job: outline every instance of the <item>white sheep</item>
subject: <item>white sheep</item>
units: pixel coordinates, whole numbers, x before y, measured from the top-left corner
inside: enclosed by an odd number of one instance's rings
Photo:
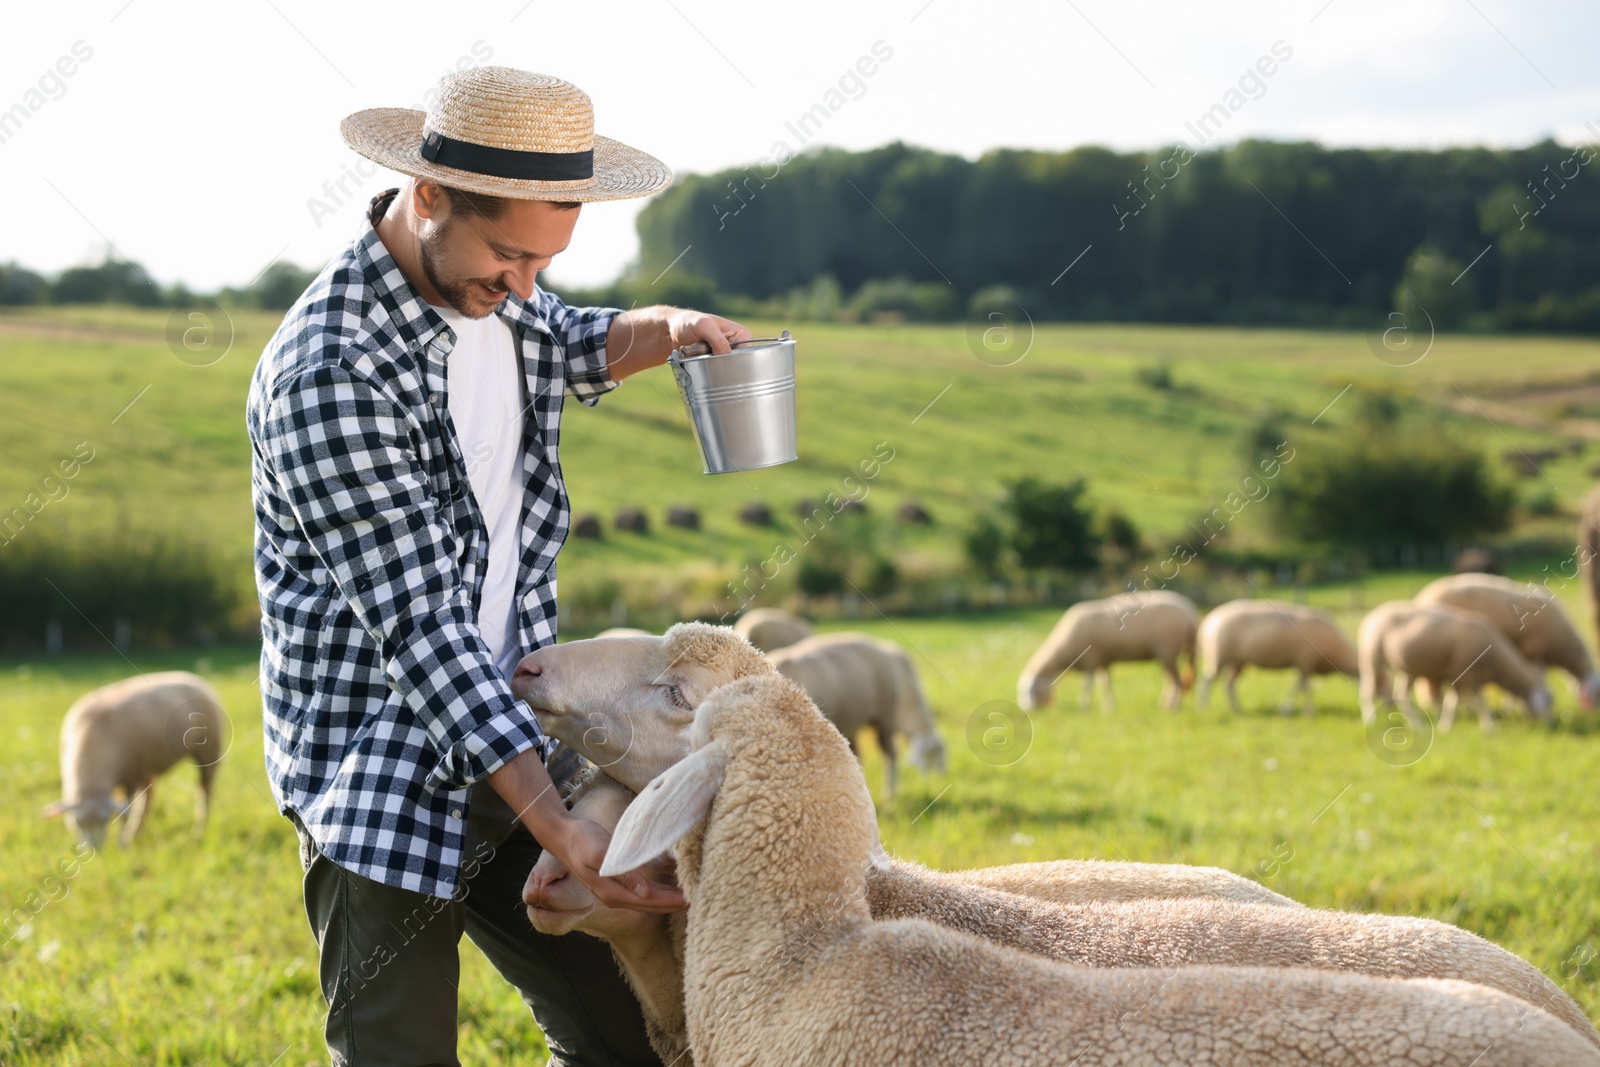
[[[1088,707],[1093,696],[1096,672],[1101,678],[1105,711],[1115,708],[1109,668],[1115,662],[1150,660],[1160,661],[1168,677],[1161,703],[1168,708],[1177,709],[1185,685],[1178,668],[1180,654],[1186,654],[1193,672],[1198,613],[1190,599],[1171,591],[1132,592],[1098,600],[1080,602],[1068,609],[1024,667],[1018,683],[1018,702],[1025,711],[1047,706],[1055,680],[1064,672],[1075,669],[1084,672],[1083,706]]]
[[[43,809],[46,816],[64,816],[74,832],[97,848],[102,845],[109,822],[118,815],[124,816],[121,840],[125,846],[136,837],[149,810],[155,779],[188,756],[200,767],[196,811],[196,835],[203,833],[208,817],[213,782],[226,746],[226,715],[215,690],[199,676],[179,670],[131,677],[92,691],[73,703],[63,720],[60,738],[61,800]],[[113,795],[122,792],[120,803]]]
[[[678,877],[691,904],[685,920],[685,1016],[690,1049],[700,1064],[872,1064],[939,1061],[980,1048],[985,1063],[1001,1065],[1162,1063],[1295,1064],[1600,1064],[1600,1050],[1553,1016],[1504,992],[1455,980],[1382,978],[1301,968],[1190,966],[1100,969],[1046,959],[921,919],[872,919],[864,875],[879,851],[872,801],[848,746],[794,682],[757,675],[729,683],[701,704],[691,729],[692,754],[644,789],[617,826],[601,874],[622,875],[676,845]]]
[[[1234,600],[1209,612],[1198,629],[1198,651],[1201,666],[1197,705],[1205,708],[1212,684],[1224,669],[1229,672],[1225,688],[1234,713],[1240,710],[1235,684],[1245,665],[1271,669],[1293,669],[1297,672],[1296,687],[1291,689],[1282,710],[1292,712],[1296,690],[1303,698],[1305,715],[1313,714],[1310,676],[1337,672],[1353,680],[1358,676],[1357,652],[1329,612],[1296,604],[1269,600]]]
[[[1370,726],[1375,721],[1377,701],[1395,702],[1418,730],[1424,727],[1423,719],[1410,700],[1412,682],[1425,678],[1434,692],[1445,692],[1438,725],[1441,732],[1450,729],[1459,700],[1466,699],[1476,710],[1483,729],[1494,726],[1481,692],[1481,686],[1492,683],[1521,699],[1538,718],[1549,719],[1551,699],[1541,672],[1518,652],[1515,645],[1481,615],[1443,604],[1420,605],[1410,601],[1390,601],[1373,608],[1362,621],[1358,634],[1361,709],[1364,723]]]
[[[596,638],[626,637],[637,636],[650,636],[650,631],[635,627],[620,626],[606,629],[596,634]]]
[[[1574,558],[1586,592],[1586,596],[1596,627],[1600,631],[1600,486],[1596,486],[1585,497],[1580,507],[1580,516],[1577,528]]]
[[[579,641],[542,647],[526,655],[514,672],[511,689],[533,709],[542,727],[629,788],[637,790],[688,754],[688,730],[695,708],[713,690],[740,677],[775,674],[773,663],[730,628],[690,622],[677,624],[661,636]],[[1214,867],[1090,860],[1059,860],[963,872],[987,885],[1059,902],[1201,896],[1290,905],[1294,902],[1242,876]]]
[[[1600,694],[1600,675],[1580,633],[1557,600],[1547,589],[1530,582],[1518,582],[1493,574],[1465,573],[1437,579],[1423,588],[1413,599],[1417,604],[1446,604],[1482,615],[1515,645],[1524,657],[1537,666],[1558,668],[1571,675],[1577,684],[1580,701],[1585,708],[1592,708]]]
[[[742,614],[733,625],[734,629],[762,651],[769,652],[791,645],[812,635],[813,631],[811,623],[803,617],[781,609],[773,608],[756,608]]]
[[[858,731],[869,727],[874,731],[885,762],[887,796],[894,796],[897,780],[897,736],[907,737],[911,762],[924,771],[944,772],[947,756],[916,668],[908,653],[898,645],[860,632],[839,632],[809,637],[768,653],[768,658],[780,673],[797,682],[845,737],[854,753]]]
[[[895,858],[867,870],[867,898],[873,919],[920,918],[1049,958],[1099,967],[1142,967],[1201,964],[1326,968],[1384,977],[1460,979],[1498,989],[1542,1008],[1600,1045],[1600,1040],[1581,1008],[1535,967],[1478,936],[1438,921],[1357,914],[1218,899],[1120,899],[1060,907],[1048,897],[1030,900],[1032,887],[1052,893],[1060,888],[1042,863],[969,871],[937,872]],[[547,852],[534,868],[525,897],[533,925],[545,933],[585,932],[609,942],[642,1004],[659,1054],[669,1063],[683,1052],[681,920],[603,906]],[[614,830],[634,794],[603,774],[574,802],[574,812]]]

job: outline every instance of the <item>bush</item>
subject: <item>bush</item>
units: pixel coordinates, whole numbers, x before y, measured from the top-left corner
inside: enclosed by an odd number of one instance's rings
[[[28,527],[0,549],[0,643],[26,648],[42,645],[48,623],[60,623],[64,645],[101,646],[125,619],[137,643],[165,645],[203,641],[227,632],[238,603],[238,591],[205,544],[157,532],[118,531],[89,535],[70,535],[58,528]]]
[[[898,318],[911,321],[948,321],[956,318],[957,308],[954,293],[949,285],[939,282],[914,283],[903,275],[888,279],[876,279],[865,282],[851,299],[849,306],[861,318]]]
[[[1130,559],[1137,555],[1141,547],[1141,535],[1137,526],[1130,517],[1118,509],[1112,508],[1102,512],[1096,524],[1096,535],[1103,545],[1114,549],[1124,557]]]
[[[1010,483],[1006,509],[1012,524],[1010,543],[1020,565],[1029,570],[1046,568],[1073,570],[1092,568],[1097,562],[1092,514],[1083,502],[1087,484],[1081,477],[1063,485],[1047,485],[1031,477]]]
[[[1173,378],[1170,363],[1162,362],[1150,366],[1138,368],[1135,373],[1135,379],[1141,384],[1149,388],[1161,391],[1170,391],[1175,389],[1175,382]]]
[[[1368,550],[1408,545],[1437,545],[1507,528],[1515,497],[1510,489],[1494,481],[1483,454],[1432,431],[1424,433],[1367,425],[1360,432],[1301,449],[1298,457],[1284,468],[1283,480],[1272,498],[1280,530],[1296,540]]]
[[[979,573],[988,578],[997,577],[1006,543],[1005,533],[997,523],[986,514],[980,514],[963,535],[963,545],[967,558]]]

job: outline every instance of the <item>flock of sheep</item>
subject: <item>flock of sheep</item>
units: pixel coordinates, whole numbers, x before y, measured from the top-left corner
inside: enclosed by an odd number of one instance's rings
[[[1436,921],[1310,909],[1229,872],[1208,868],[1069,860],[943,873],[888,856],[879,840],[873,803],[851,746],[800,685],[733,629],[689,622],[655,634],[617,635],[541,648],[522,659],[511,685],[548,730],[602,768],[574,794],[574,810],[615,830],[602,874],[618,874],[675,854],[677,876],[692,906],[669,917],[604,907],[548,852],[535,865],[525,894],[530,922],[547,934],[581,931],[607,940],[644,1010],[651,1039],[663,1061],[676,1064],[881,1063],[938,1062],[965,1055],[993,1064],[1535,1064],[1600,1064],[1600,1037],[1576,1003],[1529,963],[1472,934]]]
[[[1227,1063],[1232,1064],[1600,1064],[1600,1036],[1574,1001],[1529,963],[1472,934],[1436,921],[1311,909],[1219,868],[1066,860],[944,873],[886,855],[854,744],[860,729],[875,731],[893,793],[900,737],[916,765],[941,772],[946,755],[914,663],[900,646],[862,633],[813,634],[804,619],[763,608],[727,627],[681,622],[660,636],[630,629],[532,651],[519,663],[511,686],[549,732],[597,766],[573,798],[573,810],[615,830],[604,873],[620,873],[672,854],[691,910],[671,916],[605,908],[547,852],[532,871],[526,893],[530,922],[548,935],[581,931],[608,941],[644,1009],[654,1047],[671,1064],[942,1061],[966,1048],[997,1064]],[[1042,707],[1061,673],[1083,671],[1087,704],[1098,677],[1109,708],[1111,663],[1154,659],[1168,675],[1164,704],[1177,708],[1186,685],[1179,658],[1199,667],[1201,704],[1223,673],[1231,703],[1242,668],[1292,669],[1309,713],[1311,676],[1336,672],[1358,678],[1365,719],[1385,700],[1416,719],[1412,688],[1441,701],[1441,728],[1464,700],[1489,724],[1480,689],[1492,683],[1548,718],[1544,667],[1569,671],[1588,707],[1600,680],[1573,623],[1548,592],[1486,574],[1463,574],[1431,583],[1412,600],[1385,603],[1366,615],[1354,647],[1325,611],[1265,600],[1229,602],[1200,619],[1193,604],[1175,593],[1130,594],[1072,606],[1023,669],[1017,692],[1024,708]],[[224,735],[217,694],[195,675],[173,672],[120,682],[79,699],[62,730],[63,799],[51,809],[98,846],[112,817],[125,811],[124,841],[138,831],[156,777],[187,756],[201,766],[201,827]]]
[[[1395,705],[1418,727],[1423,718],[1411,699],[1414,688],[1425,702],[1441,699],[1439,729],[1449,730],[1460,701],[1473,706],[1484,729],[1493,725],[1481,688],[1491,683],[1515,697],[1540,719],[1551,718],[1551,697],[1543,676],[1546,668],[1557,668],[1572,676],[1582,705],[1591,709],[1600,690],[1600,675],[1578,630],[1555,597],[1542,587],[1489,574],[1468,573],[1435,579],[1410,600],[1384,602],[1364,616],[1354,647],[1328,611],[1271,600],[1237,600],[1218,606],[1201,621],[1193,602],[1174,592],[1133,593],[1079,603],[1068,610],[1025,666],[1018,684],[1018,703],[1030,710],[1046,705],[1056,679],[1070,669],[1084,672],[1084,704],[1088,706],[1100,677],[1106,708],[1112,707],[1110,664],[1138,660],[1160,662],[1167,676],[1163,705],[1176,709],[1184,687],[1179,656],[1188,656],[1191,672],[1198,658],[1198,703],[1204,708],[1212,685],[1225,672],[1229,700],[1237,712],[1236,680],[1246,666],[1297,671],[1286,709],[1291,709],[1296,689],[1311,713],[1310,677],[1334,672],[1359,680],[1363,721],[1373,723],[1380,703]]]

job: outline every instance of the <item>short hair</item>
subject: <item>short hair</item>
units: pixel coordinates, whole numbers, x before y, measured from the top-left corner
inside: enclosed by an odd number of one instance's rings
[[[481,215],[492,221],[501,217],[510,205],[512,199],[503,197],[455,188],[441,183],[440,187],[444,192],[453,212],[469,212]],[[567,210],[581,207],[581,201],[546,201],[560,209]]]

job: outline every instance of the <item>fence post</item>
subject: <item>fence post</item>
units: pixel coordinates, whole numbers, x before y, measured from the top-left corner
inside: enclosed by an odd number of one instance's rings
[[[47,624],[45,638],[46,653],[53,655],[59,654],[62,650],[63,642],[62,626],[59,621],[51,619]]]

